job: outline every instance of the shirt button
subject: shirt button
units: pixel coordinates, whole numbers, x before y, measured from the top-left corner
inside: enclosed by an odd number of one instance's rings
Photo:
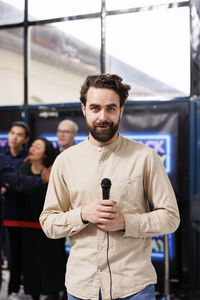
[[[101,152],[102,150],[102,148],[98,148],[98,151]]]
[[[101,272],[101,269],[96,270],[99,272]]]
[[[130,183],[130,179],[127,179],[126,182],[129,183]]]
[[[98,162],[101,164],[104,162],[101,160]]]
[[[100,250],[103,248],[100,246],[99,245],[97,249]]]

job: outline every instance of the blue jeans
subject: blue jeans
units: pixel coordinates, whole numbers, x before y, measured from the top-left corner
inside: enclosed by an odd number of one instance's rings
[[[139,292],[130,296],[123,298],[118,298],[114,300],[156,300],[155,295],[155,288],[153,284],[149,285]],[[68,293],[68,300],[83,300],[82,298],[78,298],[73,296]],[[101,293],[99,295],[99,300],[102,300]]]

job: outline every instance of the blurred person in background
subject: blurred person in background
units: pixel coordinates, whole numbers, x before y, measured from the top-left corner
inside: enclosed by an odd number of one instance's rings
[[[2,211],[3,225],[5,230],[3,230],[4,240],[8,242],[6,242],[5,250],[8,261],[8,266],[10,273],[8,288],[9,299],[15,299],[15,294],[19,291],[21,283],[22,275],[22,263],[21,240],[21,228],[17,224],[18,220],[20,220],[22,216],[23,208],[23,202],[19,201],[18,194],[10,187],[2,197]],[[15,121],[17,122],[12,123],[9,129],[8,134],[8,142],[6,146],[0,148],[0,151],[11,167],[18,169],[28,154],[25,145],[29,141],[30,135],[30,130],[28,125],[24,122],[20,121]],[[4,188],[1,189],[5,192]]]
[[[74,121],[66,119],[64,120],[62,120],[58,125],[57,129],[58,147],[58,154],[71,146],[75,145],[74,139],[77,134],[79,128],[77,124]]]
[[[15,191],[28,191],[38,187],[44,182],[44,183],[48,182],[50,171],[50,169],[48,172],[48,168],[43,169],[41,176],[42,177],[34,176],[26,176],[22,174],[19,170],[9,165],[9,164],[4,156],[0,153],[0,183],[6,186],[6,188],[12,187]]]
[[[78,125],[73,121],[68,119],[64,119],[58,124],[57,129],[58,147],[56,150],[57,150],[57,155],[61,153],[63,151],[74,145],[75,145],[75,143],[74,139],[76,136],[79,129]],[[66,300],[67,298],[67,294],[66,289],[64,289],[63,298],[63,300]],[[70,242],[69,238],[67,239],[66,240],[66,244],[70,244]],[[68,253],[66,253],[66,260],[68,260]]]
[[[27,176],[23,175],[20,171],[15,168],[10,166],[5,157],[0,152],[0,184],[6,186],[6,190],[10,187],[11,187],[16,191],[28,191],[34,189],[38,187],[43,183],[41,182],[48,182],[50,171],[46,168],[42,171],[41,177],[35,176]],[[1,202],[0,204],[0,237],[1,235],[0,242],[0,253],[2,253],[2,219]],[[1,267],[2,263],[3,263],[1,255],[0,256],[0,288],[1,286],[1,276],[2,278]]]
[[[39,216],[42,211],[44,203],[47,188],[47,184],[43,184],[38,188],[21,194],[21,199],[24,203],[24,221],[26,225],[22,230],[22,242],[23,264],[23,276],[24,290],[26,294],[31,294],[34,300],[39,300],[40,295],[47,295],[45,299],[51,300],[55,300],[59,299],[59,292],[64,290],[65,270],[66,262],[65,245],[65,238],[53,240],[46,237],[39,224]],[[20,171],[25,175],[33,176],[38,175],[39,176],[45,167],[48,168],[52,165],[56,156],[56,152],[51,142],[43,138],[35,139],[29,149],[29,162],[21,164]]]

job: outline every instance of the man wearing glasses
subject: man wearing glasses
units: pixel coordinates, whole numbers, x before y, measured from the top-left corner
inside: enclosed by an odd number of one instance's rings
[[[58,151],[59,153],[66,149],[75,144],[74,139],[77,134],[79,128],[77,124],[73,121],[66,119],[65,119],[58,124],[57,131],[57,135],[59,148]]]
[[[57,130],[58,146],[57,150],[57,154],[59,154],[63,151],[72,146],[75,145],[74,139],[77,134],[79,128],[77,124],[74,121],[67,119],[63,120],[58,124]],[[66,289],[64,289],[62,300],[67,300],[68,297],[67,296]],[[68,258],[68,252],[67,254],[66,261]]]

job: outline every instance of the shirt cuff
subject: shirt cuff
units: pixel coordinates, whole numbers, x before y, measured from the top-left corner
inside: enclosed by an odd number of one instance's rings
[[[124,214],[125,226],[124,237],[133,237],[137,238],[140,237],[140,229],[139,216],[136,214]]]
[[[81,207],[68,211],[67,222],[67,224],[71,224],[73,228],[73,231],[78,231],[86,227],[87,227],[88,223],[84,223],[82,220],[81,215]]]

